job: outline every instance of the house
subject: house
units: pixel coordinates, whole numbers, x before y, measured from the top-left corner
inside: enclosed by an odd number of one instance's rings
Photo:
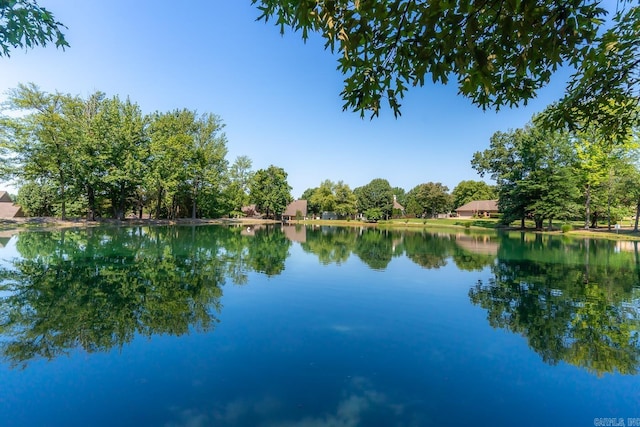
[[[282,221],[289,221],[299,219],[307,219],[307,209],[308,205],[307,200],[295,200],[288,205],[282,215]]]
[[[0,218],[11,218],[24,217],[24,213],[21,207],[14,204],[12,200],[6,191],[0,191]]]
[[[401,217],[405,215],[405,209],[397,200],[397,198],[395,194],[393,196],[393,211],[394,213],[398,211],[399,211]]]
[[[338,219],[338,215],[336,212],[330,211],[323,211],[321,215],[320,219],[325,220],[336,220]]]
[[[472,201],[460,207],[455,210],[459,217],[465,217],[469,218],[475,216],[488,217],[492,214],[498,213],[498,200],[475,200],[477,201]]]
[[[260,217],[261,215],[257,210],[256,204],[252,204],[250,205],[244,206],[240,209],[246,217]]]

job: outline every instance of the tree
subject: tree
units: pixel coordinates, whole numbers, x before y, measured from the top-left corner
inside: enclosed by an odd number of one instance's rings
[[[18,193],[17,202],[22,208],[27,216],[55,216],[55,209],[56,189],[50,183],[36,182],[31,182],[27,182],[20,186]]]
[[[372,209],[379,210],[380,218],[387,218],[392,215],[393,201],[393,194],[392,189],[388,181],[380,178],[376,178],[364,186],[354,189],[355,196],[356,194],[358,211],[364,213],[368,211],[373,212]]]
[[[574,170],[575,156],[573,144],[569,134],[565,132],[546,130],[535,117],[533,122],[523,128],[505,133],[497,132],[492,136],[489,150],[474,153],[472,165],[483,177],[487,172],[497,182],[500,210],[503,214],[503,223],[508,224],[520,218],[523,229],[525,218],[530,217],[535,221],[536,228],[540,229],[545,219],[551,220],[560,217],[566,218],[575,212],[575,201],[577,194]]]
[[[11,48],[30,48],[40,45],[44,46],[49,42],[54,42],[56,46],[63,49],[69,46],[62,31],[66,27],[55,19],[54,15],[48,10],[39,6],[35,0],[12,0],[0,2],[0,56],[10,56]]]
[[[576,70],[570,81],[565,95],[547,117],[547,122],[553,127],[563,127],[568,124],[572,131],[585,125],[598,129],[601,133],[614,142],[619,143],[627,139],[640,122],[640,5],[636,5],[626,8],[626,4],[631,2],[617,2],[616,12],[610,26],[596,38],[595,42],[587,45],[581,51],[581,57]]]
[[[348,216],[353,215],[357,212],[357,199],[354,193],[347,184],[340,180],[334,187],[335,193],[335,211],[339,216],[344,217]]]
[[[164,113],[156,113],[152,116],[149,130],[150,138],[150,172],[147,178],[148,193],[153,194],[156,200],[156,218],[164,217],[175,218],[179,215],[180,196],[187,192],[187,166],[192,158],[190,147],[193,147],[193,135],[197,129],[195,113],[185,109]]]
[[[105,190],[105,195],[110,201],[113,217],[122,220],[136,197],[136,191],[142,184],[147,171],[149,146],[147,129],[149,120],[143,116],[139,106],[128,99],[123,102],[117,96],[103,101],[98,118],[100,122],[99,126],[103,131],[98,141],[99,147],[93,147],[93,142],[89,140],[89,150],[87,160],[91,157],[90,153],[97,151],[101,154],[97,166],[100,173],[95,170],[88,170],[89,180],[97,174],[100,178],[100,186]]]
[[[238,156],[230,167],[228,172],[229,180],[227,190],[230,200],[232,211],[236,213],[236,215],[240,215],[242,207],[248,204],[249,200],[249,189],[251,180],[253,176],[253,172],[251,171],[252,163],[251,159],[247,156]]]
[[[67,202],[77,197],[73,193],[72,183],[78,164],[77,150],[81,139],[81,131],[74,123],[73,117],[82,102],[76,97],[59,93],[50,94],[42,91],[34,84],[20,85],[9,92],[7,102],[10,108],[28,113],[21,117],[2,120],[3,134],[6,139],[4,144],[15,154],[13,174],[26,181],[45,181],[56,186],[58,192],[56,203],[60,205],[59,213],[64,220],[67,215]]]
[[[407,213],[424,217],[428,215],[434,216],[440,213],[447,213],[451,208],[452,199],[448,192],[448,188],[440,183],[427,182],[429,183],[419,184],[407,193]]]
[[[634,165],[634,167],[630,169],[628,173],[624,175],[620,183],[620,188],[623,195],[623,202],[627,204],[635,207],[635,218],[633,231],[637,233],[640,219],[640,187],[638,184],[640,181],[640,172],[637,165]]]
[[[312,205],[319,207],[320,212],[334,212],[336,204],[335,190],[336,184],[328,179],[321,182],[320,186],[314,191],[311,197],[310,201]]]
[[[265,212],[267,216],[274,216],[282,213],[288,204],[292,201],[291,188],[287,181],[287,173],[281,168],[271,165],[266,169],[261,169],[256,172],[250,184],[250,199],[256,204],[258,211]]]
[[[204,195],[221,192],[220,184],[227,168],[227,162],[225,158],[227,151],[225,134],[220,132],[224,126],[218,116],[211,114],[207,114],[195,119],[196,128],[192,136],[191,157],[187,167],[187,181],[191,189],[192,209],[191,217],[195,220],[197,213],[198,200],[202,199]],[[247,162],[243,159],[239,166],[244,166]],[[243,173],[245,171],[237,171]]]
[[[491,0],[478,3],[462,0],[451,2],[434,2],[407,0],[390,0],[371,2],[345,0],[300,2],[288,0],[252,0],[258,7],[261,20],[274,19],[282,33],[286,25],[302,32],[303,39],[307,39],[311,31],[319,32],[325,40],[325,48],[341,52],[338,69],[346,76],[343,92],[344,108],[378,115],[384,97],[396,116],[400,113],[400,100],[408,86],[422,86],[426,80],[446,84],[451,76],[456,78],[460,93],[482,108],[512,106],[535,97],[537,90],[548,83],[553,72],[560,65],[567,62],[575,66],[588,59],[586,46],[593,42],[604,44],[596,35],[607,12],[595,1],[573,0],[561,3],[549,0],[534,2]]]
[[[313,187],[315,188],[309,188],[304,191],[300,198],[302,200],[307,200],[308,209],[308,213],[314,215],[320,214],[321,210],[319,206],[313,203],[312,199],[313,195],[317,189],[317,187]]]
[[[483,181],[463,180],[454,188],[451,194],[453,198],[453,205],[454,209],[464,205],[475,200],[494,200],[497,196],[495,189]]]

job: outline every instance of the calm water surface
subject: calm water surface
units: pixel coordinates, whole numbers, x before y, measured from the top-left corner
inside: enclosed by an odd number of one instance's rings
[[[638,244],[515,234],[485,235],[365,230],[350,228],[233,228],[203,226],[199,227],[103,228],[49,232],[25,232],[0,240],[0,424],[14,426],[156,425],[161,426],[484,426],[597,425],[605,418],[628,424],[640,419],[640,260]]]

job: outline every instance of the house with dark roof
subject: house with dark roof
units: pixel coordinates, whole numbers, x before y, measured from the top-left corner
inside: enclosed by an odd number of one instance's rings
[[[261,214],[257,211],[257,207],[255,203],[250,205],[244,206],[241,209],[242,213],[247,217],[261,217]]]
[[[455,210],[459,218],[460,217],[465,217],[470,218],[476,216],[484,217],[488,217],[494,213],[498,213],[498,200],[475,200],[461,206]]]
[[[282,215],[282,221],[289,221],[299,219],[307,219],[307,211],[308,205],[307,200],[295,200],[288,205]]]
[[[10,197],[6,191],[0,191],[0,217],[5,219],[10,218],[24,217],[24,213],[21,207],[13,203],[12,199]]]
[[[399,212],[400,215],[403,216],[405,215],[405,209],[397,200],[397,198],[395,194],[393,196],[393,212]]]

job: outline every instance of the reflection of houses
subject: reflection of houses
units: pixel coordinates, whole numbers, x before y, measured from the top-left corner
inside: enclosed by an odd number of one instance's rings
[[[622,251],[629,252],[635,252],[640,250],[640,246],[637,241],[617,241],[615,245],[615,251],[618,252]]]
[[[282,221],[289,221],[299,219],[307,220],[307,200],[295,200],[288,205],[282,215]]]
[[[264,227],[261,225],[250,225],[248,226],[242,226],[242,229],[240,234],[243,236],[251,236],[251,237],[255,236],[256,231]]]
[[[476,216],[487,217],[491,214],[498,213],[498,206],[497,204],[498,200],[475,200],[477,201],[472,201],[456,209],[456,212],[459,217],[472,217]]]
[[[491,240],[490,236],[478,235],[480,236],[473,236],[458,234],[455,241],[458,246],[463,249],[476,254],[485,255],[497,255],[500,244]]]
[[[304,243],[306,242],[306,226],[297,224],[299,225],[283,225],[282,230],[286,238],[293,242]]]
[[[6,191],[0,191],[0,218],[8,218],[25,217],[21,207],[14,204]]]

